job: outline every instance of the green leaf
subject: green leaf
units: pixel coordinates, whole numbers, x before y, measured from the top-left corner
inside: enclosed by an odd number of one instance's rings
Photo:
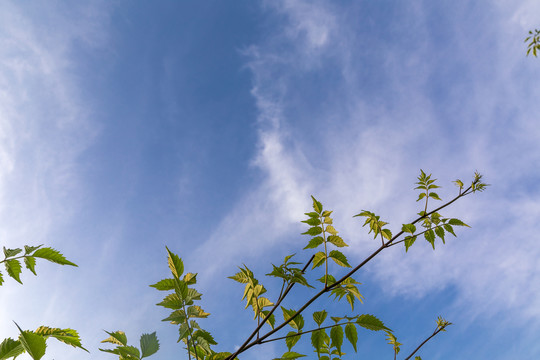
[[[369,314],[365,314],[358,316],[356,322],[358,325],[370,330],[376,331],[383,330],[388,330],[388,328],[384,326],[383,322],[374,316]]]
[[[315,248],[322,244],[324,241],[324,239],[322,237],[318,236],[311,239],[306,247],[304,247],[304,251],[306,249]]]
[[[123,331],[119,331],[111,332],[105,331],[110,337],[100,342],[103,343],[111,343],[117,345],[123,346],[127,345],[127,337]]]
[[[344,336],[342,327],[340,326],[334,326],[336,327],[332,327],[330,333],[330,337],[332,342],[332,346],[336,347],[340,356],[341,356],[341,347],[343,343]]]
[[[183,339],[187,338],[189,334],[189,326],[188,324],[184,322],[185,323],[180,324],[179,329],[179,337],[178,342],[179,342]]]
[[[322,347],[324,346],[325,340],[328,336],[327,335],[323,329],[319,329],[312,332],[311,338],[311,342],[316,351],[319,357]]]
[[[88,352],[88,350],[83,347],[81,341],[80,337],[77,331],[72,329],[68,329],[52,328],[44,326],[41,326],[34,332],[38,335],[44,336],[45,338],[52,337],[63,343],[70,345],[74,347],[80,348]]]
[[[402,227],[402,231],[407,233],[414,234],[416,231],[416,226],[413,224],[403,224]]]
[[[162,320],[163,321],[169,321],[173,324],[180,324],[186,321],[186,315],[183,309],[179,309],[181,310],[176,310],[171,313],[168,317]]]
[[[301,354],[294,352],[285,352],[280,358],[272,359],[275,360],[283,360],[281,359],[292,360],[297,359],[301,357],[306,357],[306,355]]]
[[[301,234],[304,235],[306,235],[315,236],[321,233],[322,233],[322,228],[319,226],[315,226],[310,228],[305,232]]]
[[[0,287],[2,285],[4,281],[2,273],[0,271]]]
[[[166,249],[168,253],[168,265],[170,269],[172,274],[174,277],[179,279],[182,275],[184,270],[184,266],[182,261],[179,256],[173,253],[166,246]]]
[[[328,237],[328,241],[334,245],[338,247],[346,247],[348,246],[341,237],[334,235],[332,235]]]
[[[384,238],[388,239],[389,241],[392,237],[392,234],[390,230],[388,229],[382,229],[381,232]]]
[[[329,257],[333,259],[337,264],[343,267],[351,267],[348,262],[344,254],[337,250],[334,250],[329,253]]]
[[[140,342],[141,346],[141,359],[145,357],[147,357],[156,353],[159,349],[159,342],[158,340],[155,332],[154,332],[150,334],[143,334],[142,333]]]
[[[445,232],[443,228],[439,226],[434,229],[436,235],[445,243],[445,238],[444,240]]]
[[[448,222],[449,225],[462,226],[471,227],[460,220],[459,219],[451,218],[453,219],[449,219]]]
[[[455,237],[457,237],[457,236],[454,231],[452,226],[447,224],[445,224],[443,225],[445,230],[450,233]]]
[[[18,248],[14,249],[8,249],[5,247],[3,247],[3,250],[5,257],[6,258],[15,256],[21,252],[22,252],[22,249]]]
[[[315,226],[320,225],[321,222],[319,218],[315,218],[311,217],[308,219],[300,222],[307,223],[308,225]]]
[[[40,248],[34,252],[33,256],[38,258],[42,258],[57,264],[64,265],[77,266],[77,265],[69,261],[58,251],[52,248],[44,247],[46,248]]]
[[[306,215],[312,218],[319,218],[319,214],[315,212],[309,212],[307,213],[303,213]]]
[[[28,256],[26,257],[24,257],[24,261],[26,268],[30,270],[34,275],[37,275],[35,271],[35,267],[36,261],[34,257]]]
[[[199,306],[195,305],[188,307],[187,313],[189,317],[200,318],[205,318],[209,316],[211,314],[209,313],[204,312],[204,310]]]
[[[19,340],[14,340],[10,338],[5,338],[0,345],[0,359],[2,360],[12,358],[14,358],[18,356],[24,352],[24,348]]]
[[[434,244],[435,239],[435,235],[434,231],[430,229],[431,230],[426,231],[424,234],[425,239],[432,245],[433,249],[435,249],[435,242]]]
[[[331,225],[327,225],[325,230],[329,233],[335,236],[336,235],[338,234],[337,230]]]
[[[463,182],[461,180],[457,179],[458,180],[453,181],[456,185],[457,186],[460,188],[463,188],[464,186]]]
[[[406,238],[405,236],[404,242],[406,250],[407,253],[408,249],[409,248],[413,245],[416,240],[417,236],[407,236]]]
[[[441,200],[441,199],[437,193],[433,192],[431,192],[430,194],[429,192],[429,197],[430,197],[436,200]]]
[[[114,350],[117,350],[119,355],[121,356],[120,359],[140,359],[140,350],[132,346],[119,346]]]
[[[16,324],[20,332],[19,339],[20,342],[25,351],[35,360],[39,360],[44,356],[46,348],[46,343],[45,338],[30,331],[24,331]]]
[[[351,344],[356,352],[357,352],[357,347],[358,337],[356,328],[354,324],[350,323],[345,326],[345,335],[348,340]]]
[[[321,203],[318,201],[312,196],[311,197],[313,201],[313,209],[319,214],[323,211],[323,207]]]
[[[27,255],[31,253],[39,248],[43,246],[44,245],[34,246],[29,246],[25,245],[24,247],[25,251],[25,255]]]
[[[296,343],[300,340],[301,336],[296,333],[297,332],[291,331],[290,331],[285,339],[286,345],[289,351],[293,348]]]
[[[420,193],[418,199],[416,200],[417,202],[424,198],[426,195],[426,193]]]
[[[175,283],[174,279],[163,279],[152,285],[148,285],[151,287],[155,287],[154,288],[160,291],[166,291],[173,290],[175,287]]]
[[[168,294],[163,300],[163,301],[155,305],[166,307],[165,308],[175,309],[174,310],[180,309],[183,305],[183,303],[178,294],[174,293],[170,294]]]
[[[320,327],[322,323],[323,323],[327,316],[327,312],[324,310],[320,310],[322,311],[314,312],[313,314],[313,318],[314,320],[317,324]]]
[[[5,263],[6,270],[9,276],[16,280],[18,282],[22,284],[22,281],[20,280],[21,266],[21,265],[19,261],[15,259],[10,259],[12,260],[7,260]]]
[[[217,345],[217,343],[209,332],[204,330],[198,330],[193,333],[194,338],[195,337],[202,338],[210,344],[213,345]]]
[[[302,315],[298,314],[292,321],[288,323],[292,328],[296,330],[301,331],[304,325],[304,320]],[[283,313],[284,321],[287,321],[297,313],[294,309],[287,309],[282,306],[281,307]]]
[[[312,267],[313,269],[324,264],[324,262],[326,258],[326,256],[324,252],[317,252],[314,256],[313,265]]]

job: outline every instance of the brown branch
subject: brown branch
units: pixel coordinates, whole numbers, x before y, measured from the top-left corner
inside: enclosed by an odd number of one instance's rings
[[[405,232],[402,230],[381,246],[363,261],[354,268],[348,273],[330,286],[325,287],[310,299],[292,316],[281,324],[264,335],[255,341],[250,342],[262,325],[257,328],[235,353],[227,357],[225,360],[230,360],[235,358],[239,354],[256,345],[262,344],[265,340],[267,338],[283,328],[306,309],[310,305],[322,295],[330,291],[351,276],[366,264],[383,250],[388,247],[400,236]],[[414,224],[434,213],[450,205],[459,199],[471,193],[472,186],[469,186],[465,191],[459,194],[455,198],[435,209],[414,220],[411,224]],[[278,302],[268,315],[267,318],[272,314],[279,304]],[[294,283],[293,282],[287,289],[283,297],[284,298]],[[310,261],[314,258],[312,257]]]
[[[435,336],[440,332],[443,331],[446,326],[441,327],[437,326],[437,328],[433,333],[432,335],[431,335],[420,344],[408,357],[403,360],[408,360],[424,345],[431,339]]]

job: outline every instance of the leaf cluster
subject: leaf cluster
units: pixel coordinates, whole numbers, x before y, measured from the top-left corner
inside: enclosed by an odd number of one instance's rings
[[[22,330],[16,322],[15,324],[20,332],[19,337],[15,340],[11,338],[4,339],[0,345],[0,360],[14,358],[26,352],[32,359],[37,360],[41,359],[44,355],[46,350],[46,340],[52,337],[59,341],[77,348],[87,351],[82,345],[79,335],[76,330],[70,329],[51,328],[46,326],[40,326],[34,331],[26,330]]]
[[[0,261],[0,263],[4,263],[7,275],[21,284],[20,274],[22,273],[21,259],[23,260],[26,268],[35,275],[38,276],[35,269],[36,263],[36,258],[44,259],[57,264],[64,265],[77,266],[77,265],[68,260],[58,251],[49,247],[41,247],[44,245],[34,246],[30,246],[24,245],[24,253],[22,248],[9,249],[3,246],[4,259]],[[3,273],[0,270],[0,287],[4,282]]]
[[[526,54],[527,56],[531,53],[536,57],[537,57],[537,53],[540,53],[540,31],[539,29],[535,29],[533,33],[532,29],[528,34],[530,35],[525,38],[524,42],[527,43],[527,50]]]
[[[113,349],[99,349],[100,351],[118,355],[120,360],[139,360],[154,354],[159,350],[159,342],[155,333],[141,335],[140,340],[140,349],[127,344],[127,337],[123,331],[118,331],[112,332],[104,331],[111,336],[100,342],[105,343],[110,343],[117,346]]]
[[[216,345],[217,343],[209,332],[203,329],[195,319],[205,318],[211,315],[204,311],[199,305],[195,305],[195,302],[201,300],[202,294],[192,287],[196,282],[196,278],[197,274],[189,273],[184,274],[184,266],[182,260],[177,254],[173,253],[167,248],[168,255],[167,262],[173,278],[165,278],[150,286],[160,291],[171,291],[158,305],[173,310],[168,317],[163,320],[175,325],[179,325],[179,335],[178,342],[182,341],[186,345],[189,356],[193,356],[197,359],[214,359],[218,360],[226,357],[229,354],[217,353],[211,349],[211,345]]]

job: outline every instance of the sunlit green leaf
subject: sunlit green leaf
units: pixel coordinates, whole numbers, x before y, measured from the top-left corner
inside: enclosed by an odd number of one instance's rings
[[[297,335],[297,333],[293,331],[290,331],[285,339],[286,345],[289,351],[293,348],[296,343],[300,340],[301,336],[299,335]]]
[[[30,270],[34,275],[37,275],[35,271],[35,267],[36,261],[34,257],[28,256],[26,257],[24,257],[24,261],[26,268]]]
[[[19,339],[20,342],[25,351],[35,360],[39,360],[44,356],[46,348],[46,343],[45,338],[30,331],[24,331],[16,324],[20,332]]]
[[[110,337],[100,342],[103,343],[110,343],[118,345],[123,346],[127,345],[127,337],[123,331],[119,331],[111,332],[105,331],[106,333],[110,335]]]
[[[276,358],[272,360],[292,360],[297,359],[301,357],[306,357],[306,355],[301,354],[294,352],[289,352],[291,351],[284,353],[280,358]]]
[[[323,323],[327,316],[327,312],[324,310],[320,310],[322,311],[314,312],[313,314],[313,318],[314,320],[317,324],[320,327],[322,323]]]
[[[416,240],[416,236],[407,236],[406,238],[405,236],[404,242],[406,250],[407,253],[408,249],[409,248],[413,245]]]
[[[332,346],[336,347],[340,356],[341,356],[341,347],[343,343],[344,336],[342,327],[340,326],[336,326],[331,328],[330,334],[331,342]]]
[[[333,235],[337,235],[338,233],[332,225],[328,225],[325,230],[329,233]]]
[[[465,223],[458,219],[452,218],[453,219],[449,219],[448,222],[449,225],[459,226],[463,226],[470,227],[469,225],[465,224]]]
[[[306,223],[309,225],[314,226],[320,225],[321,222],[319,218],[314,218],[310,217],[310,218],[301,222]]]
[[[324,346],[325,340],[328,336],[323,329],[319,329],[312,332],[311,338],[311,342],[316,351],[319,357],[322,347]]]
[[[402,227],[402,231],[407,233],[414,234],[416,231],[416,226],[413,224],[403,224]]]
[[[179,256],[173,253],[166,246],[166,249],[168,253],[168,264],[172,274],[175,278],[180,278],[182,275],[184,270],[184,266],[182,261]]]
[[[304,235],[306,235],[315,236],[321,233],[322,233],[322,228],[319,226],[315,226],[310,228],[305,232],[301,234]]]
[[[161,291],[166,291],[173,290],[175,286],[175,282],[174,279],[164,279],[152,285],[148,285],[151,287],[153,287]]]
[[[332,236],[328,236],[328,241],[334,245],[338,247],[346,247],[348,246],[341,237],[334,235],[330,235]]]
[[[159,350],[159,342],[156,335],[156,332],[154,332],[150,334],[143,334],[140,339],[141,355],[141,359],[145,357],[151,356]]]
[[[20,274],[22,270],[21,267],[19,260],[13,259],[9,260],[6,260],[5,264],[6,270],[9,276],[16,280],[18,282],[22,284],[22,282],[20,279]]]
[[[348,262],[347,259],[344,254],[337,250],[333,250],[329,253],[329,257],[333,260],[339,265],[343,267],[351,267]]]
[[[314,256],[312,269],[313,268],[323,265],[326,258],[326,256],[324,252],[317,252]]]
[[[16,357],[24,352],[24,348],[19,340],[14,340],[10,338],[5,338],[0,345],[0,359],[2,360]]]
[[[312,196],[311,195],[313,202],[313,209],[319,214],[323,211],[323,207],[321,203],[318,201]]]
[[[380,320],[374,316],[369,314],[365,314],[358,316],[356,322],[358,325],[370,330],[376,331],[383,330],[388,330],[388,328],[384,326],[384,323]]]
[[[324,240],[322,237],[318,236],[311,239],[306,247],[303,248],[305,249],[316,248],[324,242]]]
[[[435,249],[435,235],[434,231],[430,229],[431,230],[427,230],[424,234],[425,239],[432,245],[433,249]]]
[[[348,340],[351,344],[356,352],[357,352],[357,347],[358,337],[356,327],[354,324],[350,323],[345,326],[345,335]]]
[[[18,248],[14,249],[9,249],[5,247],[3,247],[3,250],[5,257],[6,258],[15,256],[21,252],[22,252],[22,249]]]
[[[52,337],[62,342],[75,347],[80,348],[88,352],[88,350],[83,347],[81,341],[80,337],[77,331],[72,329],[68,329],[52,328],[44,326],[40,326],[35,332],[37,334],[46,337]]]
[[[62,265],[78,266],[77,265],[69,261],[58,251],[52,248],[45,247],[44,249],[43,247],[38,249],[33,253],[34,257],[46,259],[46,260]]]
[[[444,228],[446,231],[450,233],[455,237],[457,236],[454,231],[452,226],[447,224],[444,224]]]

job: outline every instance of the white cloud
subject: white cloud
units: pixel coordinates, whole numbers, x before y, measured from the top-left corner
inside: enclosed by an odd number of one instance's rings
[[[365,49],[358,47],[358,37],[345,35],[359,30],[357,24],[344,20],[356,17],[328,2],[310,3],[308,10],[303,1],[284,1],[270,5],[280,16],[285,15],[283,30],[276,29],[266,42],[250,49],[254,86],[253,94],[260,112],[259,150],[255,163],[266,177],[263,183],[248,194],[223,223],[246,223],[242,228],[234,227],[234,237],[253,239],[247,250],[240,240],[229,244],[232,226],[225,225],[217,233],[226,235],[228,255],[266,253],[271,236],[252,237],[262,225],[271,226],[279,219],[293,220],[309,207],[309,195],[312,191],[333,209],[344,235],[351,237],[358,259],[374,246],[369,237],[355,238],[361,223],[348,217],[365,208],[375,211],[393,223],[395,229],[417,211],[412,187],[419,168],[434,172],[445,187],[441,192],[448,198],[456,191],[449,183],[457,177],[470,177],[475,169],[486,173],[487,181],[495,185],[486,192],[468,198],[443,213],[460,216],[475,227],[470,231],[460,231],[458,239],[434,251],[421,240],[404,259],[402,248],[391,248],[370,266],[371,272],[389,294],[417,297],[452,286],[459,290],[459,307],[471,306],[471,313],[489,316],[505,311],[511,311],[523,317],[538,317],[539,288],[531,285],[538,281],[540,270],[538,266],[539,247],[534,237],[538,229],[533,219],[538,218],[537,195],[525,195],[531,189],[519,179],[538,179],[538,128],[533,119],[539,112],[537,84],[519,72],[539,72],[529,67],[524,71],[524,51],[518,45],[515,55],[486,46],[487,39],[501,46],[517,40],[509,35],[517,32],[513,24],[536,5],[531,2],[518,5],[503,2],[500,13],[515,14],[478,25],[486,32],[473,36],[465,30],[456,33],[451,50],[446,50],[448,64],[431,59],[440,44],[419,39],[417,49],[408,49],[398,42],[386,44],[382,39],[372,55],[389,60],[366,70]],[[343,78],[329,83],[323,105],[311,102],[309,81],[336,65]],[[415,31],[428,37],[427,13],[417,8],[402,16],[417,16],[403,20],[417,25]],[[378,84],[372,91],[363,83],[369,71],[382,73],[389,82]],[[463,12],[471,9],[460,8],[445,20],[457,29]],[[289,230],[294,237],[298,228],[279,226],[274,234],[278,237]],[[301,131],[309,125],[319,137],[311,139]],[[431,88],[441,87],[441,97],[433,96]],[[439,71],[448,71],[448,84],[440,83],[444,78]],[[378,36],[365,28],[366,36]],[[458,66],[451,72],[446,66]],[[521,194],[516,199],[511,191]],[[483,61],[491,61],[488,69]]]
[[[33,3],[3,2],[0,11],[0,42],[2,50],[0,57],[0,173],[0,232],[3,247],[16,247],[45,243],[49,246],[61,248],[65,254],[69,246],[76,246],[63,236],[70,219],[80,210],[85,196],[85,186],[81,171],[84,165],[77,162],[79,157],[92,143],[99,130],[91,120],[91,110],[82,97],[78,82],[74,46],[97,49],[105,45],[104,29],[106,22],[104,8],[97,4],[68,6],[64,3]],[[4,274],[5,280],[0,297],[0,319],[15,319],[24,328],[37,327],[39,321],[60,324],[74,315],[66,313],[63,285],[70,273],[69,268],[60,275],[56,267],[38,264],[38,279],[32,278],[29,273],[22,276],[26,286],[20,286]],[[7,323],[0,330],[0,338],[16,335],[16,328]],[[28,308],[44,310],[39,315]],[[46,292],[47,296],[35,296]]]

